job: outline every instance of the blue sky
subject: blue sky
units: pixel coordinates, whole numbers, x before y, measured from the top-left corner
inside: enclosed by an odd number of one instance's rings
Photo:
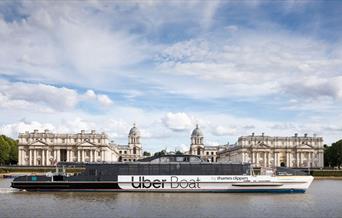
[[[116,143],[127,144],[127,134],[134,122],[141,129],[143,136],[143,145],[146,150],[155,151],[162,149],[188,149],[190,141],[189,136],[197,122],[204,131],[206,144],[211,145],[234,143],[238,137],[253,133],[271,135],[316,134],[323,137],[328,144],[341,138],[342,128],[341,121],[342,81],[342,46],[341,42],[342,26],[342,3],[337,1],[253,1],[89,1],[85,2],[71,1],[46,2],[42,1],[0,1],[0,133],[16,137],[18,132],[49,129],[56,132],[78,132],[83,129],[105,131]]]

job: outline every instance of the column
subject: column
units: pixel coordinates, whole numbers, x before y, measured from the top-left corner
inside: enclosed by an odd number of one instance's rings
[[[54,165],[57,160],[57,152],[55,149],[53,152],[53,161]]]
[[[33,150],[29,149],[29,156],[28,165],[31,166],[32,164],[32,151]]]
[[[22,165],[22,151],[19,147],[18,158],[18,165]]]
[[[268,166],[271,167],[272,167],[270,162],[271,156],[271,152],[268,152],[267,163]]]
[[[37,151],[38,150],[34,149],[33,154],[33,161],[35,167],[37,164]]]
[[[84,162],[84,150],[82,150],[81,153],[82,154],[81,161]]]
[[[105,155],[103,150],[101,150],[101,155],[102,161],[105,161]]]
[[[296,164],[298,168],[299,166],[299,154],[297,150],[296,157]]]
[[[90,162],[93,162],[93,150],[90,150]]]
[[[266,167],[266,152],[264,150],[263,157],[264,167]]]
[[[60,149],[58,149],[57,152],[57,162],[60,162]]]
[[[303,152],[300,152],[300,166],[302,166],[303,162]]]
[[[255,161],[257,167],[258,165],[259,167],[259,152],[256,152],[256,163]]]
[[[42,152],[41,159],[42,157],[41,164],[43,166],[45,166],[45,150],[42,150]]]

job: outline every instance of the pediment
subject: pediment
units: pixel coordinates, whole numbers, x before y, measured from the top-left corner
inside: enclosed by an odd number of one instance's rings
[[[48,144],[40,140],[38,140],[33,142],[29,145],[36,146],[45,146]]]
[[[296,148],[299,149],[312,149],[313,147],[311,145],[307,144],[299,144],[301,145],[297,145]]]
[[[76,146],[85,147],[90,147],[97,146],[95,144],[88,141],[85,141],[81,143]]]
[[[255,148],[264,149],[262,148],[266,149],[267,147],[267,149],[271,147],[267,145],[266,144],[262,142],[260,143],[259,143],[255,145],[252,146],[252,148]]]

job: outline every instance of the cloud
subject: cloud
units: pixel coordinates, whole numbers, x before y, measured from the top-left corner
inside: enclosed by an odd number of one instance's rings
[[[0,133],[17,139],[18,133],[25,133],[23,132],[28,131],[32,132],[34,130],[44,131],[45,129],[54,130],[55,130],[55,126],[49,123],[42,123],[35,121],[30,122],[20,121],[20,122],[3,125],[0,126]]]
[[[0,108],[27,110],[37,111],[50,113],[58,111],[67,111],[74,110],[80,102],[92,102],[98,103],[103,106],[108,106],[112,105],[112,101],[107,95],[101,94],[97,95],[93,90],[88,90],[83,94],[79,94],[77,90],[64,87],[57,87],[52,85],[48,85],[40,83],[11,82],[4,80],[0,80]]]
[[[194,127],[194,118],[193,118],[189,116],[185,113],[182,112],[174,113],[169,112],[165,114],[165,115],[162,119],[162,121],[165,126],[173,131],[183,131],[188,130],[193,127]]]
[[[218,125],[220,126],[213,127],[212,129],[212,133],[217,136],[227,136],[233,134],[237,133],[236,132],[236,129],[235,128],[231,128],[225,127]]]
[[[98,95],[97,98],[100,104],[104,106],[111,106],[113,103],[111,99],[106,95]]]

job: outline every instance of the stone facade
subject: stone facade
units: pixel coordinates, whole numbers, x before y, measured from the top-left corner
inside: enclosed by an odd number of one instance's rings
[[[324,166],[323,147],[323,137],[309,136],[306,134],[302,136],[295,135],[290,137],[266,136],[264,134],[260,135],[253,135],[239,137],[238,142],[234,145],[227,148],[219,152],[219,162],[246,163],[251,163],[255,167],[271,167],[284,166],[297,168],[308,167],[321,168]]]
[[[140,134],[138,129],[134,126],[130,131],[128,138],[128,145],[120,145],[109,143],[108,136],[104,133],[96,133],[94,129],[90,133],[86,133],[83,129],[80,133],[74,134],[65,134],[53,133],[48,130],[41,132],[37,132],[39,131],[20,133],[18,139],[18,165],[37,166],[52,166],[61,161],[70,162],[104,162],[127,161],[134,161],[142,158],[142,146],[140,142]]]

